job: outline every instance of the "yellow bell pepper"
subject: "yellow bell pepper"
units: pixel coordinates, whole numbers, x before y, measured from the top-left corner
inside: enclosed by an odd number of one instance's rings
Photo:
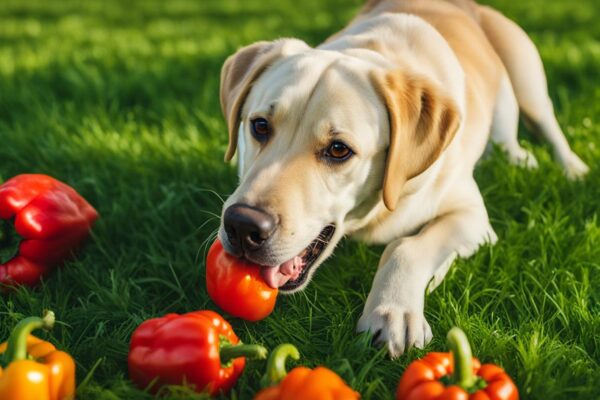
[[[67,353],[56,350],[55,346],[29,334],[34,330],[42,328],[48,329],[53,326],[55,317],[53,312],[47,311],[43,318],[35,317],[26,318],[19,322],[12,332],[7,342],[0,344],[0,400],[57,400],[74,399],[75,391],[75,362]]]

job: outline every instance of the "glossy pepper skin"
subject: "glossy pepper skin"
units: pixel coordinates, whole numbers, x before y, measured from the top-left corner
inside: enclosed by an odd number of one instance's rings
[[[206,265],[206,283],[209,296],[223,310],[231,315],[251,321],[256,321],[266,318],[273,310],[275,306],[278,290],[267,286],[260,273],[260,266],[241,260],[226,253],[220,241],[216,240],[209,250]]]
[[[517,388],[511,379],[502,368],[492,364],[481,365],[477,359],[471,357],[471,350],[465,334],[458,328],[453,328],[448,334],[448,341],[451,349],[451,353],[441,353],[433,352],[428,354],[423,358],[415,361],[408,366],[401,379],[396,394],[396,400],[518,400],[519,396]]]
[[[189,384],[198,392],[207,392],[212,395],[230,390],[241,374],[245,366],[245,357],[266,358],[267,351],[263,346],[241,344],[230,324],[218,314],[212,311],[205,310],[187,313],[182,315],[168,314],[163,317],[151,319],[144,322],[136,329],[131,338],[128,362],[130,379],[140,387],[145,389],[152,383],[151,391],[156,392],[164,385],[176,385]]]
[[[52,344],[30,335],[31,331],[38,328],[51,328],[54,322],[54,316],[53,312],[47,312],[44,318],[32,317],[23,320],[17,325],[8,341],[0,346],[0,359],[3,365],[0,369],[0,399],[13,400],[58,400],[73,399],[75,394],[75,364],[73,360],[67,353],[57,350]],[[33,358],[28,360],[28,356]]]
[[[0,283],[7,285],[34,285],[55,266],[69,258],[74,250],[89,234],[91,227],[98,217],[96,210],[71,187],[49,176],[36,174],[17,175],[0,186],[0,219],[8,220],[14,218],[15,231],[24,239],[20,242],[18,254],[13,258],[0,266]]]
[[[324,367],[318,367],[314,369],[303,367],[298,367],[286,374],[285,367],[285,361],[288,356],[299,360],[299,354],[297,348],[290,344],[284,344],[277,347],[271,354],[268,361],[267,372],[262,381],[263,386],[269,386],[259,392],[255,395],[254,400],[353,400],[360,399],[360,394],[351,388],[334,372]]]

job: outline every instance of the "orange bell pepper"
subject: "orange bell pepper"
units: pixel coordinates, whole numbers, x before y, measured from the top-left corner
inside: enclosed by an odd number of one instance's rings
[[[448,332],[448,342],[451,352],[447,353],[434,352],[427,354],[424,358],[414,361],[408,366],[401,379],[396,394],[396,400],[519,400],[518,388],[502,368],[492,364],[481,365],[477,359],[472,357],[471,349],[467,337],[460,328],[454,327]]]
[[[73,399],[75,392],[75,364],[73,360],[67,353],[56,350],[55,346],[29,334],[34,330],[42,328],[48,329],[53,326],[55,318],[53,312],[47,311],[43,318],[35,317],[26,318],[19,322],[12,332],[7,342],[0,345],[0,399],[13,400],[58,400]]]
[[[321,366],[311,370],[306,367],[298,367],[287,373],[285,369],[285,362],[288,356],[294,359],[299,359],[299,353],[296,347],[290,344],[283,344],[275,348],[269,357],[267,364],[267,372],[261,382],[265,386],[271,386],[262,390],[255,395],[254,400],[355,400],[360,399],[360,394],[351,388],[334,372],[327,368]]]

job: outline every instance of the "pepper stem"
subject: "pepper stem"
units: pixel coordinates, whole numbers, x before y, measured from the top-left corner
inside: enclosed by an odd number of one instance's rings
[[[222,364],[226,364],[230,361],[236,358],[243,357],[251,358],[256,359],[263,359],[267,358],[268,352],[266,348],[260,345],[254,344],[238,344],[234,345],[226,344],[221,346],[220,351],[220,358]]]
[[[46,311],[43,317],[29,317],[22,320],[17,324],[10,334],[7,344],[7,349],[4,356],[4,361],[8,364],[15,361],[18,361],[27,359],[27,339],[31,332],[37,329],[50,329],[53,327],[55,320],[55,315],[53,311]]]
[[[278,346],[272,351],[267,361],[267,367],[265,375],[261,379],[261,386],[266,387],[271,386],[276,384],[284,378],[287,374],[285,364],[288,357],[290,357],[295,360],[299,360],[300,356],[298,349],[294,345],[287,343]]]
[[[7,220],[0,219],[0,264],[5,262],[12,258],[17,254],[19,246],[19,236],[14,227],[11,221]]]
[[[0,245],[4,244],[4,242],[8,241],[9,237],[7,222],[5,220],[1,220],[0,218]]]
[[[468,339],[464,332],[459,327],[453,327],[448,333],[447,338],[450,349],[453,356],[454,364],[453,382],[462,388],[468,390],[474,386],[477,380],[475,375],[473,374],[472,359],[472,354]]]

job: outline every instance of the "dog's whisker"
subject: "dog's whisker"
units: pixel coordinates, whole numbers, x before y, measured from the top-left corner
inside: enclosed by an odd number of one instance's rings
[[[194,191],[198,193],[208,193],[213,195],[217,198],[218,198],[222,205],[225,201],[224,198],[217,192],[215,190],[207,188],[197,188],[192,191]]]
[[[220,228],[216,227],[218,228],[214,229],[200,245],[196,253],[195,263],[199,261],[201,254],[206,255],[210,246],[216,239],[218,235],[218,229]]]

